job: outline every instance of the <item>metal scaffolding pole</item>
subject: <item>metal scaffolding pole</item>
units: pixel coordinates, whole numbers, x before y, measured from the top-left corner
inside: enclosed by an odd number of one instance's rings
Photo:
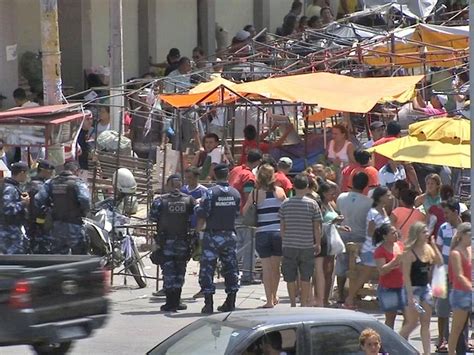
[[[122,91],[113,89],[119,87],[124,82],[123,65],[123,37],[122,4],[122,0],[110,0],[109,10],[110,22],[110,57],[109,61],[110,65],[110,74],[111,97],[110,101],[111,127],[114,130],[118,131],[121,129],[120,125],[122,121],[121,117],[123,114],[121,109],[124,105],[124,97],[121,95]]]
[[[473,68],[474,66],[474,48],[473,44],[474,38],[474,0],[471,0],[469,6],[469,49],[470,53],[469,60],[470,87],[470,97],[471,101],[474,96],[474,84],[473,86],[474,78]],[[471,123],[474,118],[474,107],[471,102],[470,107],[471,135],[471,158],[470,181],[470,190],[471,197],[470,204],[470,209],[472,210],[474,203],[474,190],[473,186],[474,180],[474,166],[473,162],[474,156],[474,146],[472,143],[472,137],[474,137],[474,125]],[[474,215],[471,214],[471,224],[474,224]]]
[[[57,0],[41,0],[40,4],[41,22],[41,35],[42,57],[43,87],[45,105],[61,104],[62,95],[61,64],[61,56],[59,40],[58,13],[58,9]]]

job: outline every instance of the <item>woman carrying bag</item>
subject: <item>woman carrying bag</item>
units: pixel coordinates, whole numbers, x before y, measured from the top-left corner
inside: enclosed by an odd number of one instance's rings
[[[278,214],[281,204],[286,198],[285,191],[280,187],[274,185],[275,181],[274,177],[275,171],[273,167],[268,164],[264,164],[259,169],[257,175],[257,187],[250,195],[243,209],[243,213],[246,214],[248,210],[252,210],[256,206],[257,219],[255,236],[256,240],[256,250],[259,255],[262,264],[263,280],[266,297],[266,302],[263,308],[273,308],[278,302],[277,292],[280,278],[280,269],[282,250],[282,245],[280,231],[280,222]]]

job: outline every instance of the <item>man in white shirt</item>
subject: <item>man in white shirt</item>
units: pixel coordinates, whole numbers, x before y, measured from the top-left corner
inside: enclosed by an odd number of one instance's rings
[[[23,108],[31,107],[35,107],[39,106],[39,104],[35,102],[31,102],[27,97],[25,90],[22,88],[18,88],[14,90],[13,95],[14,100],[17,106]]]
[[[363,172],[359,172],[353,176],[352,183],[352,188],[350,192],[341,193],[337,199],[336,204],[338,210],[344,219],[341,225],[346,226],[350,228],[350,232],[340,231],[344,243],[352,242],[359,243],[364,243],[366,232],[366,221],[367,215],[372,205],[373,200],[363,194],[364,189],[368,186],[369,180],[367,174]],[[349,258],[347,253],[337,255],[336,262],[336,271],[338,290],[338,302],[344,303],[344,287],[347,279],[346,274],[349,267]]]

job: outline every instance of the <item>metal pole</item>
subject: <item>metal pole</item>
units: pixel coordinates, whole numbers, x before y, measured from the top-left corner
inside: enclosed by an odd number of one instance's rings
[[[474,38],[474,26],[473,22],[474,16],[474,0],[471,0],[469,8],[469,32],[470,54],[469,58],[470,78],[470,96],[471,100],[474,96],[474,85],[471,84],[474,82],[474,74],[473,70],[474,64],[474,48],[473,44]],[[471,102],[470,107],[471,136],[471,155],[470,184],[471,188],[470,192],[471,196],[470,205],[470,209],[472,210],[474,203],[474,190],[473,186],[474,178],[474,166],[473,162],[474,152],[474,146],[472,143],[472,137],[474,137],[474,126],[472,123],[474,116],[474,107]],[[471,213],[471,224],[474,224],[474,217]]]
[[[62,95],[61,64],[61,56],[59,42],[58,9],[57,0],[41,0],[40,4],[41,20],[41,38],[42,56],[43,88],[45,105],[60,104]]]
[[[110,56],[109,60],[110,70],[110,84],[111,88],[110,93],[112,97],[110,98],[111,124],[111,128],[116,131],[121,130],[120,125],[124,123],[120,118],[121,112],[120,107],[124,107],[124,98],[121,91],[112,88],[119,88],[124,81],[123,78],[123,36],[122,13],[122,0],[110,0],[109,8],[110,26]]]

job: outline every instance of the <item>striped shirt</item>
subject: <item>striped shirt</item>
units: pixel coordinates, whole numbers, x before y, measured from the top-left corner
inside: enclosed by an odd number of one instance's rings
[[[313,222],[317,222],[321,223],[322,219],[320,208],[316,201],[306,196],[302,197],[297,197],[296,196],[288,199],[283,202],[280,208],[279,215],[280,219],[284,222],[285,228],[284,235],[282,235],[282,247],[298,248],[299,249],[312,248],[314,244],[314,231]]]
[[[266,197],[262,202],[257,204],[257,209],[258,219],[256,232],[269,232],[280,231],[280,219],[278,215],[279,210],[282,203],[281,199],[276,198],[273,191],[268,191],[270,192],[266,192]]]
[[[456,233],[456,228],[453,227],[449,222],[445,222],[439,227],[436,243],[441,249],[441,253],[443,257],[444,264],[448,266],[448,261],[452,239]]]

